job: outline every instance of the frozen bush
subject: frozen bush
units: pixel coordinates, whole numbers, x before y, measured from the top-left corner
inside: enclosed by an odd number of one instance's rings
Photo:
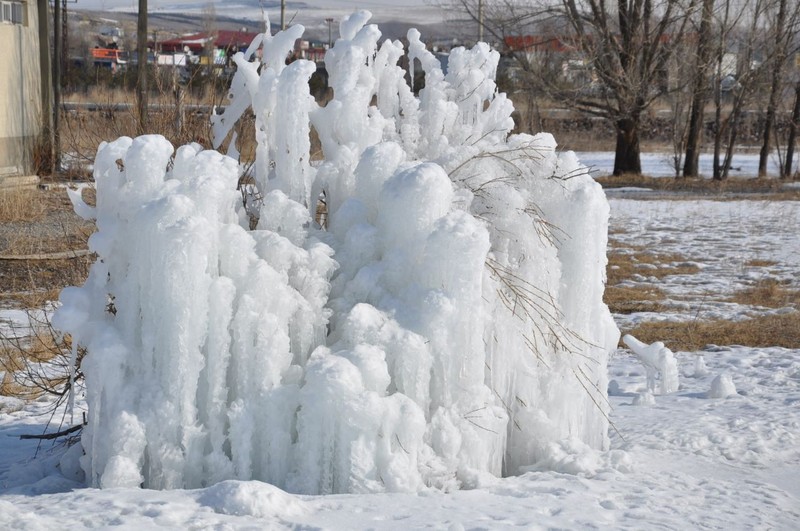
[[[242,206],[237,160],[192,145],[174,150],[162,137],[122,138],[99,148],[95,165],[98,205],[93,210],[76,198],[77,210],[96,219],[98,230],[89,243],[98,256],[84,287],[64,290],[56,322],[88,350],[82,368],[86,378],[89,422],[83,437],[87,482],[102,487],[194,488],[232,479],[258,479],[297,493],[413,491],[428,487],[451,489],[470,485],[483,474],[506,475],[546,459],[554,443],[567,439],[596,450],[607,446],[607,356],[619,337],[603,298],[608,206],[602,191],[571,153],[559,155],[552,135],[511,135],[513,106],[493,83],[499,55],[484,44],[454,51],[446,74],[412,29],[409,33],[408,60],[420,60],[427,83],[416,99],[397,64],[404,51],[401,42],[384,41],[364,11],[343,20],[338,41],[325,57],[335,97],[322,109],[309,98],[306,84],[314,68],[307,60],[284,65],[284,56],[304,30],[299,25],[274,35],[260,35],[247,52],[237,54],[230,105],[212,120],[218,146],[248,106],[255,112],[257,147],[253,188]],[[313,126],[322,141],[324,161],[311,165],[307,134]],[[328,206],[327,231],[313,223],[322,193]]]

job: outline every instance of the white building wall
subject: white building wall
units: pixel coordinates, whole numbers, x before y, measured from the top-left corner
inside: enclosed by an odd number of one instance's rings
[[[41,83],[37,5],[35,1],[30,0],[23,2],[10,2],[0,1],[0,5],[5,4],[17,4],[17,10],[21,6],[23,15],[21,23],[0,20],[0,113],[0,178],[5,175],[27,175],[33,171],[33,150],[41,131]]]

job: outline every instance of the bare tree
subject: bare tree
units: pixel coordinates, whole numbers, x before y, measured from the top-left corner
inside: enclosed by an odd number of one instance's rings
[[[799,3],[795,1],[791,6],[788,0],[777,0],[777,11],[767,34],[774,39],[769,59],[769,67],[771,78],[769,93],[769,98],[766,110],[765,121],[762,133],[762,144],[760,152],[758,173],[759,177],[766,177],[768,159],[771,149],[771,137],[781,94],[784,88],[783,74],[792,43],[797,31]]]
[[[781,176],[784,178],[790,178],[792,175],[793,162],[795,151],[795,146],[798,130],[800,127],[800,79],[798,79],[795,85],[795,91],[794,104],[790,122],[788,135],[786,156]]]
[[[510,49],[526,72],[531,89],[542,91],[552,98],[590,115],[602,117],[612,122],[616,132],[616,150],[613,174],[641,173],[640,150],[640,128],[643,116],[657,98],[664,93],[667,64],[676,46],[683,39],[690,13],[694,11],[698,0],[566,0],[522,2],[515,0],[483,0],[483,26],[486,33],[505,43],[547,26],[553,28],[549,36],[541,35],[531,44]],[[535,57],[541,42],[560,40],[574,58],[572,62],[582,64],[588,73],[584,78],[585,83],[565,83],[563,76],[544,75],[536,69]],[[479,20],[477,0],[457,0],[461,8],[474,20]]]
[[[704,128],[704,112],[709,93],[709,71],[711,66],[712,42],[711,26],[714,4],[714,0],[702,0],[701,18],[697,40],[697,52],[693,76],[692,99],[691,108],[689,117],[683,173],[683,177],[695,177],[699,175],[699,165],[700,143]]]
[[[772,130],[778,101],[773,101],[772,88],[782,76],[775,77],[776,62],[785,63],[787,47],[776,46],[776,32],[783,35],[788,25],[789,18],[784,18],[782,23],[777,15],[781,7],[774,2],[783,0],[754,0],[740,5],[735,5],[728,1],[723,2],[717,26],[717,42],[714,50],[716,69],[714,80],[715,129],[714,146],[714,179],[723,180],[728,177],[736,144],[748,109],[754,108],[759,93],[769,93],[767,108],[773,107],[772,115],[761,130],[763,139],[767,129]],[[737,61],[735,81],[728,88],[730,103],[725,105],[722,95],[725,82],[732,79],[731,75],[726,75],[726,58],[734,54],[730,51],[735,49]],[[764,152],[762,146],[765,173],[768,151]],[[791,38],[794,34],[790,30],[785,38]],[[781,83],[777,83],[779,93],[783,90]]]
[[[675,56],[670,63],[670,90],[664,95],[664,102],[668,104],[670,115],[669,133],[672,150],[671,161],[675,176],[677,178],[682,177],[689,135],[691,113],[693,102],[693,90],[696,73],[696,64],[682,59],[696,53],[697,43],[695,39],[686,39],[675,51]]]

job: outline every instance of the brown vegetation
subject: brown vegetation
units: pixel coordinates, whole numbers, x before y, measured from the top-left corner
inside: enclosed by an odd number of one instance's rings
[[[724,345],[741,345],[753,347],[764,347],[775,346],[787,348],[800,348],[800,311],[787,314],[762,316],[742,321],[705,321],[697,320],[689,322],[647,322],[639,324],[635,329],[623,332],[632,334],[640,340],[649,343],[656,341],[662,341],[673,350],[691,351],[700,349],[709,344]]]
[[[766,279],[757,283],[751,287],[734,294],[729,300],[738,304],[774,308],[782,308],[791,306],[800,309],[800,290],[792,288],[785,283],[780,282],[773,279]]]
[[[644,248],[632,246],[626,248],[618,247],[611,250],[608,255],[607,280],[608,286],[615,286],[625,280],[634,278],[638,275],[660,279],[672,275],[679,275],[696,274],[700,268],[694,263],[687,261],[686,257],[672,253],[662,253],[644,250]]]
[[[34,221],[42,217],[45,211],[45,205],[40,201],[36,190],[22,187],[4,190],[0,190],[0,223],[25,222]]]
[[[741,321],[708,321],[697,318],[682,322],[641,322],[631,329],[622,330],[622,334],[630,334],[647,343],[662,341],[671,349],[688,351],[702,349],[706,344],[729,345],[742,345],[756,347],[779,346],[787,348],[800,348],[800,311],[777,315],[764,315]],[[665,302],[665,294],[655,286],[638,285],[632,286],[619,286],[623,281],[631,279],[638,273],[658,278],[674,274],[690,274],[699,270],[696,265],[683,262],[683,256],[645,252],[642,248],[625,248],[612,241],[613,248],[609,254],[608,281],[604,299],[613,313],[624,314],[638,312],[656,312],[663,309]],[[793,307],[800,310],[800,291],[789,284],[770,279],[766,279],[723,300],[749,306],[773,308]],[[752,260],[744,264],[749,267],[768,267],[776,264],[769,260]],[[637,266],[643,264],[658,265],[656,269],[643,270]]]
[[[34,399],[45,393],[63,396],[69,373],[66,366],[71,345],[70,336],[63,337],[55,331],[45,317],[40,317],[30,313],[29,318],[33,326],[30,336],[21,337],[0,337],[0,371],[5,372],[0,380],[0,395],[11,396],[26,399]],[[42,371],[42,364],[60,365],[63,370],[57,371]]]
[[[45,314],[38,311],[46,307],[49,301],[57,300],[60,290],[66,286],[80,284],[86,279],[91,257],[85,254],[71,258],[50,259],[51,254],[61,251],[85,251],[92,224],[81,221],[71,212],[64,188],[53,190],[28,190],[25,195],[31,204],[42,207],[41,213],[33,219],[28,213],[7,218],[5,223],[0,224],[0,303],[4,307],[17,307],[29,312],[30,330],[0,333],[0,370],[3,374],[0,384],[0,395],[9,395],[32,400],[45,392],[64,397],[70,344],[69,337],[63,337],[52,328]],[[23,258],[32,254],[43,255],[40,259]],[[42,370],[45,363],[49,370]]]
[[[707,179],[677,179],[657,178],[635,175],[624,175],[615,177],[603,177],[596,179],[603,187],[609,189],[625,187],[638,187],[665,192],[681,192],[672,198],[683,200],[699,197],[703,199],[722,201],[742,199],[743,194],[749,198],[767,198],[771,200],[800,200],[800,189],[784,187],[785,182],[773,179],[729,179],[722,181]],[[665,195],[653,194],[652,199],[665,199]]]

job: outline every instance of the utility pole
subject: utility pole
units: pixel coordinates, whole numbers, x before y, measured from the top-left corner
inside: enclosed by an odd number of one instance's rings
[[[334,19],[332,18],[326,18],[325,20],[328,26],[328,48],[330,49],[332,46],[332,24]]]
[[[478,0],[478,22],[479,26],[478,31],[478,41],[483,43],[484,37],[484,19],[483,0]]]
[[[62,5],[61,0],[54,0],[54,49],[53,72],[53,132],[54,154],[54,173],[59,173],[61,164],[60,139],[60,118],[61,96],[61,69],[63,52],[62,25]]]
[[[147,27],[148,23],[147,12],[147,0],[139,0],[138,5],[137,36],[137,55],[138,59],[137,78],[137,90],[138,126],[138,134],[145,134],[147,127],[147,114],[148,110],[147,93],[147,61],[148,57],[147,48]]]
[[[280,20],[281,30],[285,30],[286,29],[285,22],[285,0],[281,0],[281,16]]]

